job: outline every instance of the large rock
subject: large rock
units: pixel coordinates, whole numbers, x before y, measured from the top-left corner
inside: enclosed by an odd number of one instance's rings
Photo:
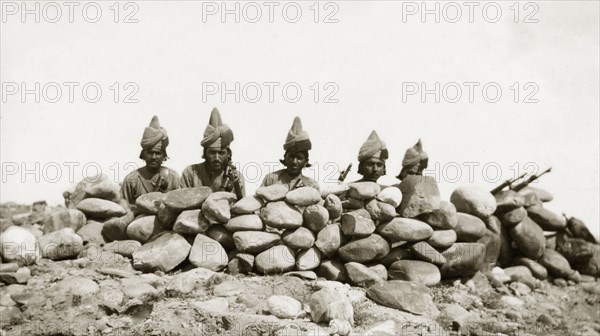
[[[537,194],[532,190],[528,188],[525,188],[518,191],[519,195],[523,196],[523,206],[527,208],[528,207],[536,205],[541,205],[542,203]]]
[[[354,325],[354,317],[352,304],[344,295],[332,289],[324,288],[312,294],[309,300],[310,313],[313,322],[318,323],[327,323],[334,319],[344,320],[350,322],[351,325]]]
[[[267,304],[270,314],[282,319],[293,319],[297,317],[302,311],[302,304],[295,299],[288,296],[278,295],[272,295],[267,300]]]
[[[135,240],[124,240],[120,241],[116,241],[108,243],[103,246],[103,250],[107,251],[127,257],[132,259],[133,254],[141,249],[141,243]]]
[[[317,234],[317,240],[315,241],[315,245],[327,258],[333,255],[338,251],[340,247],[343,242],[343,239],[340,226],[337,224],[329,224]]]
[[[308,229],[304,227],[301,227],[295,230],[287,230],[283,235],[283,242],[288,246],[293,249],[300,250],[306,250],[314,246],[315,240],[315,235]]]
[[[343,263],[337,260],[328,260],[326,261],[322,261],[317,270],[317,274],[322,277],[328,280],[333,281],[346,282],[348,279],[347,275],[346,270]]]
[[[564,233],[559,233],[557,239],[556,250],[564,256],[574,268],[583,274],[599,277],[600,275],[600,244],[593,244],[583,239],[567,237]]]
[[[209,237],[215,240],[221,244],[227,251],[232,250],[236,248],[236,245],[233,237],[233,233],[228,230],[222,225],[213,225],[204,233]]]
[[[354,262],[349,262],[344,265],[349,278],[352,284],[358,286],[362,287],[367,288],[377,283],[383,282],[387,280],[387,277],[383,278],[380,274],[366,266],[362,264]]]
[[[499,218],[494,215],[491,216],[486,219],[485,223],[487,228],[492,232],[499,235],[501,231],[501,228],[502,224]]]
[[[105,219],[115,217],[119,217],[125,215],[127,212],[122,206],[116,203],[102,199],[96,198],[86,198],[77,204],[77,209],[83,212],[87,216],[92,218]]]
[[[402,193],[398,187],[391,186],[391,187],[384,188],[376,197],[376,199],[380,201],[388,204],[394,206],[392,207],[396,208],[401,204],[402,198]]]
[[[379,193],[381,189],[380,185],[374,182],[357,182],[349,184],[349,196],[356,199],[363,200],[367,200],[375,198]]]
[[[207,231],[210,225],[200,210],[196,209],[197,210],[186,210],[182,212],[177,218],[173,227],[173,231],[177,233],[184,234],[194,234],[203,233]]]
[[[549,202],[553,200],[553,195],[546,191],[546,190],[529,185],[521,190],[522,193],[527,193],[531,192],[534,193],[541,202]]]
[[[319,203],[322,200],[320,192],[316,189],[312,187],[304,186],[306,187],[301,187],[290,191],[286,194],[285,201],[290,204],[295,205],[302,206],[306,206]]]
[[[302,215],[303,217],[303,225],[305,226],[314,232],[318,232],[326,226],[328,221],[330,217],[330,212],[325,207],[318,204],[314,204],[306,207]],[[335,219],[341,215],[333,213],[336,215]],[[325,200],[325,205],[327,205],[327,200]],[[340,214],[341,212],[341,202],[340,204]],[[333,197],[338,197],[333,195],[329,195]]]
[[[411,242],[426,240],[433,234],[433,229],[428,224],[418,220],[398,217],[393,219],[389,222],[382,224],[377,227],[377,232],[392,242],[408,241]]]
[[[80,181],[75,188],[70,197],[70,207],[75,208],[84,198],[98,198],[105,199],[110,201],[117,202],[121,199],[119,186],[113,182],[105,175],[99,175],[91,177],[87,177]]]
[[[207,220],[211,223],[216,224],[214,223],[224,224],[228,222],[231,218],[230,206],[235,199],[235,195],[231,193],[221,192],[217,192],[212,194],[203,202],[202,207],[202,212]]]
[[[398,209],[398,213],[403,217],[412,218],[416,217],[424,213],[428,213],[440,208],[440,193],[436,182],[434,178],[428,176],[412,175],[407,177],[400,183],[399,187],[402,193],[402,201]]]
[[[255,265],[258,272],[262,274],[281,274],[294,269],[296,261],[294,251],[285,245],[279,245],[270,248],[257,255],[255,259]]]
[[[36,243],[36,238],[30,231],[18,226],[9,226],[4,232],[0,233],[0,253],[3,261],[10,262],[14,262],[20,265],[31,265],[36,263],[41,257],[41,252],[38,245]]]
[[[373,199],[366,204],[365,207],[369,214],[372,220],[378,222],[382,222],[389,221],[398,215],[395,208],[392,205]]]
[[[173,209],[167,206],[164,202],[164,200],[159,200],[155,203],[158,210],[156,217],[161,227],[166,230],[171,230],[175,223],[177,218],[182,211],[182,210]]]
[[[543,231],[537,224],[527,217],[522,222],[510,229],[510,235],[512,240],[517,246],[523,256],[536,260],[544,254],[545,248],[545,239]]]
[[[587,226],[583,221],[579,219],[574,217],[570,217],[567,222],[567,227],[570,232],[574,238],[580,238],[585,240],[594,244],[598,244],[598,242],[594,236],[589,230]]]
[[[474,242],[483,237],[487,230],[484,222],[479,218],[475,216],[469,214],[463,213],[457,213],[457,225],[454,229],[457,234],[457,241],[462,242]]]
[[[83,249],[83,239],[70,228],[65,228],[42,236],[38,241],[43,257],[55,260],[59,260],[76,257]]]
[[[199,209],[208,196],[212,193],[211,187],[201,186],[203,187],[191,188],[184,188],[173,190],[168,192],[165,197],[163,203],[169,208],[180,212],[186,210]]]
[[[189,260],[192,265],[208,269],[214,271],[219,271],[226,267],[229,261],[226,251],[218,242],[202,234],[198,234],[196,237],[189,253]]]
[[[453,229],[457,224],[457,212],[455,207],[452,203],[445,201],[440,201],[440,205],[439,209],[435,209],[431,212],[422,214],[419,218],[429,224],[432,228],[439,229]]]
[[[507,225],[505,226],[511,227],[516,225],[523,221],[526,216],[527,218],[528,212],[524,207],[518,207],[507,212],[502,215],[502,224]]]
[[[76,209],[59,209],[49,214],[44,220],[43,231],[44,235],[51,232],[57,231],[64,228],[70,228],[77,231],[86,224],[86,218],[83,212]]]
[[[190,252],[191,246],[183,236],[173,232],[164,232],[149,242],[143,245],[140,250],[133,254],[133,267],[144,272],[152,272],[157,271],[169,272],[177,266],[187,258]]]
[[[492,215],[496,209],[496,200],[492,194],[488,191],[477,187],[467,186],[456,188],[451,195],[450,200],[455,206],[458,212],[468,213],[477,217],[484,219]]]
[[[520,282],[525,284],[533,289],[537,287],[536,280],[533,276],[529,268],[525,266],[511,266],[513,267],[508,267],[504,269],[505,274],[508,275],[513,282]]]
[[[321,261],[321,253],[316,247],[312,247],[307,250],[299,251],[295,258],[296,260],[296,269],[302,271],[314,270],[320,265]]]
[[[335,219],[341,216],[343,210],[342,203],[339,197],[333,194],[330,194],[325,198],[324,207],[328,212],[329,216],[329,218],[334,219]]]
[[[157,201],[163,201],[166,197],[166,193],[156,192],[152,192],[141,195],[135,200],[136,210],[134,210],[138,213],[150,215],[156,215],[158,212]]]
[[[423,284],[427,286],[432,286],[438,284],[441,280],[441,276],[439,268],[431,263],[423,261],[411,260],[400,260],[393,263],[388,270],[388,275],[391,280],[405,280]]]
[[[303,220],[302,214],[295,208],[282,201],[268,203],[264,208],[261,209],[260,216],[265,224],[275,228],[284,229],[293,229],[302,226]]]
[[[137,218],[129,224],[126,231],[129,238],[134,239],[142,243],[146,242],[152,237],[163,231],[155,216],[144,216]]]
[[[551,211],[547,209],[540,205],[535,205],[527,208],[527,215],[535,222],[545,231],[559,231],[564,230],[567,224],[566,218]]]
[[[567,259],[558,252],[550,249],[546,249],[542,257],[538,260],[541,265],[544,266],[553,277],[566,278],[574,272],[570,265]]]
[[[264,229],[264,226],[259,216],[254,214],[249,214],[245,215],[242,215],[231,219],[224,225],[228,230],[232,232],[243,231],[260,231]]]
[[[449,248],[443,251],[442,254],[446,259],[446,263],[441,266],[440,271],[443,278],[462,277],[468,277],[485,268],[485,245],[480,243],[455,243]]]
[[[80,229],[76,232],[82,239],[84,245],[92,243],[100,245],[103,245],[107,242],[102,234],[103,227],[103,223],[98,222],[96,221],[90,220]]]
[[[430,291],[425,285],[409,281],[397,280],[393,280],[371,286],[367,291],[367,297],[376,302],[377,304],[409,312],[413,314],[426,316],[430,318],[435,319],[440,313],[433,301]]]
[[[500,253],[501,247],[501,239],[500,235],[498,235],[486,229],[486,232],[483,237],[480,238],[477,242],[485,245],[485,256],[484,260],[487,264],[492,266],[496,264]]]
[[[418,242],[409,247],[409,251],[416,257],[421,260],[437,265],[443,265],[446,261],[445,257],[432,246],[426,242]]]
[[[229,258],[230,260],[227,266],[227,270],[229,274],[233,275],[242,274],[246,274],[252,271],[254,267],[255,256],[251,254],[243,253],[236,253]]]
[[[548,276],[548,270],[543,266],[537,262],[531,259],[523,257],[519,257],[514,259],[514,264],[527,267],[535,278],[542,280],[546,279]]]
[[[250,195],[251,196],[246,196],[241,199],[234,204],[232,206],[230,210],[233,215],[252,214],[259,210],[263,206],[263,202],[258,197]]]
[[[440,230],[434,231],[430,238],[427,241],[428,244],[437,249],[445,249],[449,247],[456,242],[457,238],[457,234],[454,230],[448,229],[450,230]]]
[[[371,218],[365,217],[357,212],[348,212],[343,214],[341,218],[341,228],[343,233],[348,236],[359,237],[365,237],[371,235],[375,230],[375,224]]]
[[[278,234],[265,232],[255,231],[240,231],[233,234],[233,239],[236,247],[238,251],[246,253],[260,253],[270,248],[275,245],[280,241],[280,237]]]
[[[118,217],[107,220],[103,225],[102,233],[105,238],[109,241],[124,240],[129,239],[126,232],[128,226],[134,219],[134,213],[130,212],[122,217]]]
[[[284,200],[289,190],[287,185],[281,184],[275,184],[268,186],[263,186],[259,187],[256,191],[256,196],[268,202],[272,202]]]
[[[384,257],[376,261],[384,266],[388,267],[395,262],[399,260],[411,260],[416,258],[413,255],[403,243],[403,245],[397,246],[391,248],[389,253]]]
[[[373,234],[367,237],[355,240],[341,247],[338,252],[340,257],[347,262],[356,262],[363,263],[382,258],[388,254],[390,250],[390,246],[386,240],[377,234]]]
[[[496,200],[496,211],[498,214],[502,214],[512,210],[523,206],[525,201],[523,196],[513,190],[504,190],[495,194],[494,196]]]

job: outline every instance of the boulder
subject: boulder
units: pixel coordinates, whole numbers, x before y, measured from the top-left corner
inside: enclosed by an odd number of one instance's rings
[[[399,260],[403,260],[414,259],[413,255],[404,244],[400,246],[396,246],[390,249],[390,252],[384,257],[376,261],[384,266],[388,267],[395,262]]]
[[[277,245],[266,250],[257,255],[255,259],[255,265],[258,272],[262,274],[281,274],[285,272],[293,270],[296,262],[293,250],[284,245]]]
[[[8,285],[13,284],[26,284],[31,277],[31,273],[28,267],[21,267],[16,270],[16,272],[0,272],[0,282],[3,282]]]
[[[370,216],[371,219],[377,222],[384,222],[392,220],[394,217],[398,216],[395,209],[392,205],[373,199],[366,204],[365,207]]]
[[[375,198],[379,193],[381,189],[380,185],[374,182],[356,182],[348,184],[349,188],[348,195],[352,198],[363,200],[367,200]]]
[[[315,242],[315,246],[327,257],[334,255],[339,249],[343,242],[343,238],[340,227],[337,223],[328,225],[317,234],[317,239]]]
[[[365,202],[366,201],[353,198],[349,198],[342,201],[342,208],[345,210],[350,210],[363,209],[365,206]]]
[[[457,213],[457,225],[454,229],[457,234],[457,241],[462,242],[474,242],[483,237],[487,230],[484,222],[479,218],[475,216],[469,214],[463,213]]]
[[[196,209],[197,210],[186,210],[181,212],[177,218],[173,227],[173,231],[177,233],[184,234],[194,234],[203,233],[207,231],[210,225],[200,210]]]
[[[384,278],[377,272],[362,264],[354,262],[349,262],[344,265],[347,274],[349,279],[352,284],[357,286],[367,288],[373,285],[387,280],[387,276]]]
[[[145,272],[152,272],[156,271],[169,272],[185,260],[188,256],[190,252],[191,246],[183,236],[173,232],[163,232],[152,240],[141,247],[140,250],[133,254],[133,268]]]
[[[600,244],[593,244],[583,239],[577,238],[570,238],[560,232],[557,238],[557,243],[556,250],[564,256],[574,268],[583,274],[599,277],[600,275]]]
[[[426,240],[433,234],[433,229],[428,224],[418,220],[398,217],[386,223],[381,224],[377,228],[377,232],[392,242],[408,241],[411,242]]]
[[[90,243],[94,243],[99,245],[103,245],[107,242],[102,234],[103,227],[103,223],[98,222],[93,220],[90,220],[80,229],[76,232],[82,239],[84,246]]]
[[[237,215],[252,214],[259,210],[263,205],[262,200],[255,196],[246,196],[241,199],[232,205],[231,210],[232,215]]]
[[[450,230],[440,230],[434,231],[430,238],[427,241],[428,244],[437,249],[445,249],[449,247],[456,242],[457,238],[457,234],[454,230],[448,229]]]
[[[321,253],[316,247],[312,247],[307,250],[303,250],[297,253],[296,258],[296,269],[302,271],[314,270],[320,265],[321,261]]]
[[[435,209],[431,212],[420,215],[419,218],[429,224],[432,228],[439,229],[453,229],[457,224],[457,218],[456,216],[457,212],[455,207],[452,203],[445,201],[440,201],[440,205],[439,209]]]
[[[548,276],[548,270],[543,266],[537,262],[531,259],[524,257],[519,257],[514,259],[514,264],[520,266],[524,266],[528,268],[534,277],[541,280],[545,280]]]
[[[260,231],[264,229],[264,226],[259,216],[254,214],[249,214],[245,215],[242,215],[231,219],[224,225],[228,230],[232,232],[243,231]]]
[[[417,258],[426,262],[431,263],[435,265],[443,265],[446,261],[445,257],[433,247],[426,242],[418,242],[409,247],[409,251]]]
[[[322,277],[328,280],[333,281],[346,282],[348,279],[347,275],[346,270],[343,263],[337,260],[325,260],[327,261],[322,261],[317,270],[317,274]]]
[[[318,204],[314,204],[306,207],[302,214],[303,218],[303,225],[308,228],[314,232],[318,232],[326,226],[329,219],[330,213],[325,207]],[[341,204],[340,206],[340,214],[341,212]],[[329,196],[338,197],[333,195]],[[338,214],[336,218],[340,216]]]
[[[510,229],[510,235],[513,242],[515,242],[519,250],[523,256],[536,260],[544,254],[545,248],[545,239],[543,231],[537,224],[527,217],[522,222]]]
[[[266,225],[280,229],[294,229],[302,226],[303,220],[302,214],[295,208],[282,201],[268,203],[262,210],[261,208],[260,217]]]
[[[257,231],[240,231],[233,234],[233,239],[236,247],[238,251],[246,253],[260,253],[270,248],[275,245],[281,240],[279,234]]]
[[[579,219],[574,217],[570,217],[567,222],[567,227],[570,232],[574,238],[579,238],[585,240],[594,244],[598,244],[598,242],[594,236],[589,230],[585,223]]]
[[[124,216],[110,219],[103,223],[102,234],[105,238],[108,241],[125,240],[129,239],[126,232],[128,225],[134,220],[134,216],[132,212],[127,212],[129,213]]]
[[[476,241],[485,245],[485,256],[484,260],[487,264],[492,266],[496,264],[500,253],[501,247],[501,239],[500,235],[495,234],[492,232],[486,229],[486,232],[483,237]]]
[[[371,235],[375,230],[375,224],[371,218],[363,217],[357,212],[347,212],[342,215],[341,220],[341,228],[343,233],[348,236],[359,237],[365,237]]]
[[[158,213],[157,201],[163,201],[166,197],[166,193],[156,192],[152,192],[141,195],[135,200],[136,210],[134,210],[138,213],[149,215],[157,215]]]
[[[169,207],[165,204],[163,200],[159,200],[155,203],[158,210],[156,217],[160,227],[166,230],[171,230],[173,227],[179,215],[183,210],[173,209]]]
[[[287,185],[281,184],[275,184],[268,186],[263,186],[259,187],[256,191],[256,196],[268,202],[274,202],[284,200],[289,190]]]
[[[567,225],[567,221],[566,218],[551,211],[547,209],[540,205],[530,206],[526,211],[527,215],[535,222],[545,231],[559,231],[564,230]]]
[[[156,216],[143,216],[137,218],[131,222],[128,226],[126,231],[127,235],[130,239],[134,239],[142,243],[146,242],[152,237],[163,231],[160,225],[160,223],[156,220]]]
[[[485,245],[480,243],[455,243],[449,248],[443,251],[442,254],[446,259],[447,262],[442,265],[440,269],[442,278],[463,277],[467,277],[473,275],[478,271],[482,271],[485,267]]]
[[[503,190],[493,195],[496,200],[496,213],[500,215],[512,210],[523,206],[525,201],[523,196],[513,190]]]
[[[47,216],[45,217],[43,227],[43,233],[46,234],[52,232],[57,231],[64,228],[70,228],[77,231],[86,224],[86,218],[83,212],[76,209],[67,209],[61,208],[52,212]]]
[[[430,291],[425,285],[409,281],[397,280],[393,280],[377,284],[370,287],[367,291],[367,297],[374,301],[380,305],[397,309],[418,315],[423,315],[435,319],[440,313],[433,301]]]
[[[289,247],[293,249],[300,250],[306,250],[312,247],[315,243],[315,235],[308,229],[304,227],[301,227],[295,230],[286,230],[283,235],[283,242]]]
[[[267,304],[270,314],[282,319],[293,319],[297,317],[301,314],[302,310],[302,304],[295,299],[288,296],[278,295],[271,295],[267,300]]]
[[[512,282],[520,282],[525,284],[533,289],[537,287],[536,281],[531,272],[529,268],[525,266],[514,266],[510,267],[504,268],[504,272],[510,277]]]
[[[528,215],[528,211],[523,207],[519,207],[511,210],[507,212],[502,215],[502,224],[503,224],[509,227],[512,227],[520,223]]]
[[[546,249],[542,257],[538,261],[541,265],[545,267],[550,274],[554,277],[561,278],[566,278],[574,272],[569,263],[567,259],[558,252],[550,249]]]
[[[400,280],[411,281],[429,286],[437,285],[441,280],[441,275],[438,267],[431,263],[423,261],[411,260],[400,260],[393,263],[388,270],[388,275],[391,280]]]
[[[41,237],[38,241],[41,251],[43,257],[55,260],[59,260],[76,257],[83,249],[83,239],[70,228],[65,228],[60,230],[52,232]]]
[[[41,257],[41,252],[39,247],[36,243],[36,238],[31,232],[21,227],[15,226],[9,226],[4,232],[0,233],[0,253],[3,261],[10,262],[14,262],[20,265],[31,265],[36,263]]]
[[[83,212],[87,216],[92,218],[103,219],[108,219],[108,218],[124,216],[127,212],[122,206],[116,203],[102,199],[98,198],[86,198],[77,204],[77,209]]]
[[[113,182],[105,175],[100,174],[92,177],[87,177],[80,181],[75,188],[70,197],[70,203],[69,207],[74,208],[85,198],[96,198],[105,199],[109,201],[118,202],[121,198],[119,186]]]
[[[339,197],[333,194],[330,194],[325,198],[324,207],[328,212],[329,216],[329,218],[334,219],[335,219],[341,216],[343,210],[342,205],[342,203]]]
[[[232,250],[236,248],[236,245],[233,237],[233,233],[228,230],[222,225],[213,225],[204,233],[209,237],[215,240],[221,244],[227,251]]]
[[[344,246],[340,247],[338,252],[341,259],[347,262],[356,262],[363,263],[382,258],[388,254],[390,250],[390,246],[386,240],[377,234],[372,234],[370,236],[352,241]]]
[[[300,187],[292,190],[287,193],[285,197],[285,201],[290,204],[294,205],[303,206],[307,206],[319,203],[322,199],[319,191],[312,187],[306,186],[304,187]]]
[[[553,200],[553,195],[546,191],[546,190],[528,185],[528,186],[522,189],[521,192],[526,193],[533,192],[541,202],[549,202]]]
[[[522,196],[524,201],[523,206],[527,208],[528,207],[536,205],[541,205],[542,203],[537,194],[532,190],[528,188],[525,188],[518,191],[518,194]]]
[[[230,200],[226,199],[216,198],[212,198],[212,194],[203,202],[202,207],[202,212],[207,220],[212,224],[224,224],[228,222],[231,218],[230,207]]]
[[[500,234],[501,230],[501,226],[502,224],[499,218],[493,215],[489,217],[488,217],[486,221],[485,222],[487,229],[496,234]]]
[[[186,210],[199,209],[208,196],[212,193],[211,187],[201,186],[203,187],[191,188],[185,188],[177,189],[167,192],[163,202],[169,209],[174,210],[180,212]]]
[[[310,313],[312,321],[316,323],[327,323],[334,319],[338,319],[348,321],[352,325],[354,325],[354,321],[353,308],[351,302],[342,294],[332,289],[324,288],[312,294],[309,300]]]
[[[437,184],[434,178],[428,176],[412,175],[407,177],[400,183],[399,187],[402,193],[402,201],[397,211],[402,217],[413,218],[418,216],[424,213],[428,213],[440,208],[440,196]]]
[[[496,209],[496,198],[488,191],[477,187],[467,186],[456,188],[451,195],[450,202],[454,204],[458,212],[466,213],[484,219],[492,215]]]
[[[226,251],[218,242],[202,234],[197,234],[190,251],[188,259],[192,265],[208,269],[214,271],[219,271],[226,267],[229,261]]]
[[[378,195],[377,193],[376,199],[380,201],[390,205],[396,208],[401,204],[402,198],[402,193],[398,187],[391,186],[391,187],[384,188]]]
[[[232,256],[227,266],[228,273],[232,275],[242,274],[246,274],[252,271],[254,266],[255,256],[251,254],[243,253],[238,253],[234,255],[236,256]]]
[[[174,276],[167,286],[167,291],[175,292],[181,294],[186,294],[191,292],[197,288],[202,288],[209,278],[215,274],[215,272],[207,269],[201,268],[197,268],[184,272],[180,273]]]

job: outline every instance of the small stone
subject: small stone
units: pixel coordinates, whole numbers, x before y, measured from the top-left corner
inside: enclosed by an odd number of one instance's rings
[[[430,238],[434,232],[432,228],[426,223],[418,220],[398,217],[391,220],[390,222],[384,223],[377,227],[377,232],[394,243],[394,242],[407,241],[412,242],[426,240]]]
[[[270,248],[275,245],[279,242],[281,238],[278,234],[265,232],[253,231],[240,231],[233,234],[233,239],[236,247],[238,251],[246,253],[254,253],[252,254],[260,253]]]
[[[224,225],[228,230],[232,232],[243,231],[260,231],[264,229],[264,226],[259,216],[254,214],[250,214],[246,215],[242,215],[231,219]]]
[[[216,285],[213,289],[213,295],[219,297],[229,297],[238,295],[244,292],[245,288],[243,284],[236,280],[231,280],[229,281],[225,281]]]
[[[348,184],[349,188],[349,196],[356,199],[363,200],[367,200],[375,198],[379,193],[381,189],[380,185],[374,182],[356,182]]]
[[[434,231],[430,238],[427,241],[428,244],[437,249],[445,249],[449,247],[456,242],[457,238],[457,234],[454,230],[448,229],[450,230],[442,230]]]
[[[339,249],[342,243],[342,237],[340,225],[332,224],[328,225],[317,234],[317,239],[315,242],[315,246],[322,252],[324,256],[329,257],[335,254]]]
[[[562,278],[557,278],[553,280],[553,284],[559,287],[567,287],[568,284],[566,280]]]
[[[392,207],[396,208],[401,204],[402,198],[402,193],[399,188],[395,187],[391,186],[393,187],[388,187],[383,189],[376,197],[376,199],[380,201],[388,204],[394,206]]]
[[[312,205],[318,203],[322,200],[320,192],[316,189],[312,187],[304,186],[306,187],[300,187],[292,190],[287,193],[285,199],[286,202],[293,205],[304,206]]]
[[[505,296],[507,295],[500,297],[501,302],[502,302],[508,306],[513,308],[518,309],[522,308],[524,306],[524,302],[521,300],[515,297],[511,296]]]
[[[233,215],[237,215],[252,214],[259,210],[263,206],[263,202],[259,198],[255,196],[246,196],[241,199],[232,205],[231,212]]]
[[[56,284],[55,291],[56,294],[79,296],[90,296],[95,294],[99,291],[99,287],[97,283],[92,280],[82,277],[68,277]]]
[[[19,269],[19,265],[16,263],[0,263],[0,273],[10,273],[15,272]]]
[[[438,284],[441,280],[441,275],[437,266],[428,262],[413,260],[400,260],[393,263],[390,267],[388,275],[391,280],[401,280],[412,281],[423,284],[427,286],[432,286]]]
[[[257,271],[262,274],[279,274],[290,271],[294,268],[296,261],[293,250],[284,245],[279,245],[270,248],[257,255],[255,259],[255,263]]]
[[[203,203],[212,192],[211,187],[201,186],[203,187],[191,188],[182,188],[173,190],[168,192],[164,198],[164,202],[165,206],[173,210],[176,210],[180,212],[185,210],[200,209]]]
[[[287,186],[283,184],[275,184],[268,186],[263,186],[259,187],[256,191],[256,196],[268,202],[274,202],[284,200],[289,190]]]
[[[121,290],[126,298],[133,299],[141,300],[142,302],[150,300],[158,296],[158,291],[151,285],[143,279],[135,278],[127,278],[123,280],[123,285]]]
[[[484,219],[492,215],[496,209],[496,198],[488,191],[477,187],[467,186],[457,188],[451,195],[450,202],[454,204],[458,212],[466,213]]]
[[[133,254],[133,268],[139,270],[146,272],[152,272],[156,271],[169,272],[186,259],[190,253],[191,245],[179,234],[172,232],[164,232],[151,241],[143,245],[140,250]]]
[[[423,315],[432,318],[436,318],[440,313],[433,301],[430,291],[425,285],[409,281],[397,280],[391,280],[371,286],[367,291],[367,297],[381,305],[409,312],[418,315]]]
[[[182,234],[194,234],[203,233],[207,231],[211,224],[206,219],[199,209],[193,210],[186,210],[181,212],[177,218],[173,227],[173,231]]]
[[[465,213],[457,213],[457,225],[454,229],[457,234],[457,241],[462,242],[475,242],[484,236],[487,230],[485,223],[479,218],[475,216]]]
[[[124,300],[125,296],[122,291],[118,290],[111,290],[109,291],[103,291],[98,294],[98,297],[100,302],[100,306],[112,312],[118,312],[120,307]]]
[[[541,314],[536,321],[537,322],[548,326],[555,327],[559,325],[560,324],[556,321],[550,315],[543,313],[545,314]]]
[[[311,271],[292,271],[282,274],[285,276],[292,276],[297,277],[301,279],[308,280],[317,280],[317,275],[315,272]]]
[[[397,333],[395,323],[393,320],[389,320],[382,322],[375,325],[371,327],[366,331],[365,330],[364,336],[393,336],[397,335]]]
[[[21,311],[19,308],[15,307],[0,306],[0,323],[4,324],[8,324],[13,323],[20,320],[21,318]]]
[[[398,213],[403,217],[410,218],[416,217],[424,213],[428,213],[440,208],[440,196],[436,181],[433,177],[416,175],[411,175],[402,180],[399,187],[403,195],[402,201],[398,209]]]
[[[338,252],[341,259],[348,262],[352,261],[362,263],[383,258],[385,256],[389,253],[390,247],[387,241],[377,234],[373,234],[367,237],[355,240],[339,248]]]
[[[229,261],[226,251],[217,241],[198,233],[190,250],[188,259],[192,265],[208,269],[214,271],[219,271],[226,267]]]
[[[212,299],[192,304],[197,308],[201,310],[210,312],[215,313],[222,313],[228,310],[229,306],[229,301],[225,298],[221,297],[217,297]]]
[[[349,262],[344,265],[348,276],[352,284],[358,286],[362,287],[367,288],[377,283],[387,280],[387,277],[383,278],[377,272],[362,264],[354,262]]]
[[[93,218],[104,219],[115,217],[119,217],[125,215],[127,212],[122,206],[116,203],[102,199],[96,198],[86,198],[77,204],[77,209],[83,212],[85,215]]]
[[[270,314],[283,319],[293,319],[300,315],[302,308],[302,304],[297,300],[293,298],[288,296],[278,295],[274,295],[267,298],[267,303]]]
[[[83,249],[83,239],[70,228],[65,228],[48,234],[41,237],[38,241],[43,257],[55,260],[59,260],[76,257]]]
[[[525,284],[533,289],[537,287],[536,281],[528,267],[524,266],[511,266],[513,267],[508,267],[503,270],[511,279],[511,281],[517,281]]]
[[[314,270],[320,265],[321,261],[321,253],[316,247],[312,247],[311,249],[305,250],[300,251],[296,256],[296,269],[302,271]]]
[[[135,240],[123,240],[121,241],[116,241],[109,243],[105,244],[103,247],[104,250],[124,256],[132,259],[133,254],[141,249],[142,244]]]
[[[345,336],[349,335],[352,331],[352,327],[349,321],[345,320],[336,319],[332,319],[329,323],[329,327],[331,331],[330,334],[333,334],[341,336]]]
[[[283,242],[288,246],[293,249],[306,250],[312,247],[315,243],[315,235],[308,229],[304,227],[301,227],[295,230],[287,230],[283,235]]]
[[[134,275],[132,273],[125,270],[123,270],[115,268],[104,268],[100,269],[95,270],[101,274],[106,275],[113,276],[121,278],[126,278],[131,277]]]
[[[332,219],[335,219],[341,216],[343,210],[342,203],[339,197],[333,194],[330,194],[325,198],[324,207],[328,212],[329,216],[328,217]],[[317,231],[319,230],[314,230]]]
[[[207,282],[209,278],[215,274],[215,272],[204,268],[200,267],[175,275],[167,286],[167,290],[182,294],[186,294],[191,292],[197,288],[203,286]]]
[[[303,220],[302,214],[298,210],[284,202],[280,201],[276,202],[268,203],[265,207],[261,209],[260,217],[265,224],[278,229],[294,229],[302,226]]]
[[[128,226],[126,231],[129,238],[136,240],[142,243],[146,242],[152,237],[163,231],[162,230],[161,224],[156,220],[156,216],[143,216],[137,218],[131,222]]]
[[[29,231],[21,227],[15,226],[10,226],[5,231],[0,234],[0,255],[2,256],[2,260],[9,262],[14,262],[20,265],[31,265],[36,263],[41,257],[41,252],[34,235]]]
[[[30,278],[31,277],[31,273],[28,267],[20,267],[16,272],[6,273],[0,273],[0,281],[1,281],[7,284],[26,284]]]
[[[365,237],[371,235],[375,230],[375,223],[369,218],[364,217],[360,215],[356,212],[348,212],[343,214],[341,218],[341,228],[343,233],[348,236],[359,237]]]
[[[446,261],[445,257],[439,252],[429,244],[425,242],[419,242],[412,245],[409,250],[413,255],[419,259],[435,265],[443,265]]]
[[[312,294],[309,301],[311,319],[316,323],[327,323],[334,319],[347,320],[352,326],[354,323],[354,318],[352,305],[344,295],[331,289],[322,289]]]
[[[142,195],[138,197],[135,201],[136,208],[136,212],[139,213],[149,215],[157,215],[159,209],[156,202],[158,201],[162,201],[166,198],[166,194],[161,192],[151,192]]]
[[[452,229],[457,226],[456,207],[452,203],[445,201],[440,201],[440,205],[439,209],[435,209],[431,212],[422,214],[419,218],[429,224],[432,228],[439,229]]]

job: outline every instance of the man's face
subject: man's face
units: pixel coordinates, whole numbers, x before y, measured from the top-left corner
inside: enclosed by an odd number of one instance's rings
[[[308,162],[307,155],[303,152],[288,152],[284,158],[284,164],[288,173],[293,176],[299,175]]]
[[[205,151],[205,158],[209,165],[212,171],[218,172],[223,170],[226,164],[229,160],[229,153],[227,149],[211,148],[207,148]]]
[[[147,167],[155,169],[159,169],[164,161],[166,156],[166,155],[165,151],[155,148],[151,148],[153,149],[146,150],[144,151],[143,158],[146,163]]]
[[[370,158],[363,162],[363,173],[364,179],[369,181],[376,182],[384,174],[385,164],[383,160],[376,158]]]

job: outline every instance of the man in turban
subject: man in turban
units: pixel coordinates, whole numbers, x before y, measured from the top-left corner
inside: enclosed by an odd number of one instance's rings
[[[372,131],[367,140],[364,142],[359,151],[358,158],[359,164],[358,169],[358,173],[363,176],[361,179],[355,182],[363,182],[367,181],[376,182],[382,176],[386,174],[386,169],[385,162],[388,158],[388,151],[385,143],[381,141],[378,135],[375,131]]]
[[[280,162],[287,168],[276,171],[265,176],[261,186],[267,186],[275,184],[283,184],[288,186],[289,190],[304,186],[312,187],[319,190],[319,185],[315,180],[302,174],[302,169],[306,167],[310,167],[309,160],[309,151],[312,146],[308,133],[302,129],[302,124],[299,117],[295,117],[291,128],[288,132],[285,142],[283,146],[284,151],[284,157]]]
[[[180,184],[181,188],[187,188],[205,186],[210,187],[214,192],[219,191],[226,191],[235,193],[239,199],[245,195],[245,184],[243,178],[232,163],[232,152],[230,148],[230,144],[234,139],[232,130],[225,124],[223,124],[219,111],[215,108],[213,109],[201,143],[203,150],[203,156],[204,162],[187,166],[182,173]]]
[[[407,150],[404,156],[402,163],[402,169],[400,173],[397,177],[399,180],[403,180],[405,178],[410,175],[422,175],[422,172],[427,168],[428,162],[428,154],[423,151],[421,140],[419,139],[417,143],[412,147]]]
[[[153,116],[149,126],[145,128],[141,142],[142,149],[139,158],[145,161],[146,165],[132,172],[125,177],[121,187],[121,192],[122,196],[127,202],[129,207],[133,209],[136,199],[141,195],[152,192],[167,192],[178,188],[179,184],[179,176],[174,170],[162,166],[163,162],[168,158],[166,151],[169,141],[166,129],[161,127],[157,116]]]

